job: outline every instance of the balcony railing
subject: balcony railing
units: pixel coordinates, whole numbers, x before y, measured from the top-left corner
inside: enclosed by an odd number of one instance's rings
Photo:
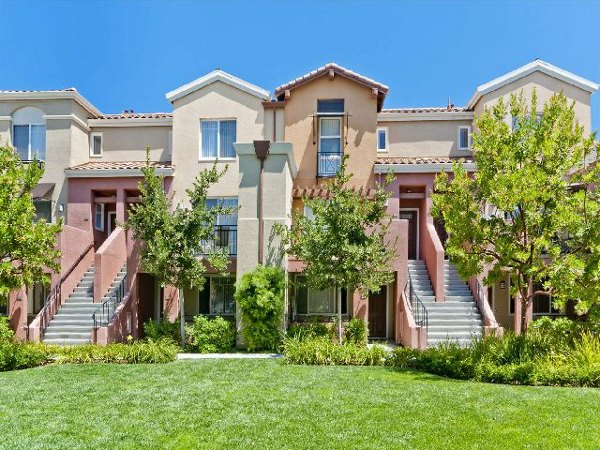
[[[237,226],[219,225],[215,227],[213,239],[202,241],[203,254],[207,254],[211,252],[223,251],[232,256],[237,255]]]
[[[336,175],[340,168],[342,159],[342,154],[338,152],[318,152],[318,169],[317,173],[319,177],[331,177]]]

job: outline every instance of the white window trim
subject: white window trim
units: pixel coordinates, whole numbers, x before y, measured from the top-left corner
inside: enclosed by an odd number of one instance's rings
[[[99,231],[104,231],[105,229],[104,219],[105,205],[102,203],[95,203],[94,206],[94,228]],[[97,210],[98,206],[100,206],[101,213],[101,217],[100,224],[98,225],[96,220]]]
[[[46,123],[13,123],[11,131],[12,131],[11,139],[14,144],[14,133],[15,135],[14,128],[16,126],[28,126],[28,159],[25,161],[33,161],[33,158],[31,146],[31,134],[32,126],[42,126],[46,127]],[[44,153],[48,150],[44,147]],[[45,161],[46,157],[44,159],[40,161]],[[46,147],[46,141],[45,144]]]
[[[387,127],[378,127],[377,130],[377,152],[383,153],[389,151],[389,128]],[[379,131],[383,131],[385,135],[385,148],[381,149],[379,147]]]
[[[89,156],[93,158],[101,158],[103,155],[103,134],[100,132],[94,132],[90,134],[90,151]],[[99,136],[100,138],[100,154],[94,154],[93,150],[94,146],[94,137],[98,137]]]
[[[457,132],[457,146],[458,150],[471,150],[472,146],[472,137],[471,126],[459,126]],[[461,141],[460,137],[462,129],[467,129],[468,136],[467,143],[467,147],[462,147],[461,145]]]
[[[319,148],[318,150],[320,154],[322,152],[321,147],[321,139],[339,139],[340,143],[340,150],[339,155],[343,154],[342,143],[342,118],[338,116],[327,116],[319,118]],[[337,120],[340,125],[339,129],[340,131],[338,135],[322,136],[322,120]],[[335,155],[336,153],[331,152]]]
[[[199,128],[199,161],[216,161],[214,160],[223,161],[235,161],[237,157],[224,157],[220,156],[221,152],[220,130],[221,122],[224,121],[235,121],[236,125],[236,141],[237,139],[237,118],[206,118],[204,119],[200,119]],[[217,122],[217,157],[204,157],[202,154],[202,122]]]

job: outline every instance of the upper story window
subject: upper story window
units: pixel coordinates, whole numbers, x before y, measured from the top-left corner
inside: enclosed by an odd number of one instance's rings
[[[46,156],[46,128],[44,114],[40,109],[32,107],[25,107],[16,111],[13,115],[13,144],[17,151],[22,161],[30,161],[37,157],[38,160],[45,160]]]
[[[389,134],[388,128],[378,128],[377,131],[377,151],[380,152],[387,152],[389,149],[389,143],[388,132]]]
[[[102,203],[95,203],[94,206],[94,228],[99,231],[104,231],[104,204]]]
[[[228,159],[235,158],[236,154],[233,144],[236,142],[236,120],[227,119],[229,120],[201,120],[201,159]]]
[[[318,162],[318,176],[334,176],[340,168],[342,156],[342,137],[341,133],[342,127],[342,119],[337,117],[321,117],[319,120],[319,139]]]
[[[469,150],[471,147],[471,128],[467,126],[463,126],[458,128],[458,150]]]
[[[93,133],[91,134],[90,143],[90,156],[93,157],[101,157],[103,152],[103,150],[102,143],[103,145],[102,133]]]
[[[344,99],[326,99],[322,100],[317,100],[317,113],[320,115],[344,115]]]
[[[237,255],[237,241],[238,199],[234,197],[229,198],[210,198],[206,199],[206,205],[207,209],[213,208],[220,204],[226,207],[230,207],[235,210],[230,214],[219,214],[216,219],[214,238],[210,241],[201,243],[206,250],[224,250],[230,255]]]
[[[52,202],[48,200],[34,200],[35,214],[35,221],[43,220],[48,223],[52,223]]]

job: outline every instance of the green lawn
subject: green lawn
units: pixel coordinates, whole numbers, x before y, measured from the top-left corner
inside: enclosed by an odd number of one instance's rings
[[[100,365],[52,366],[0,374],[0,449],[120,449],[161,448],[175,449],[198,448],[316,449],[461,448],[530,448],[550,450],[565,448],[600,448],[600,390],[573,388],[517,387],[454,381],[418,373],[397,372],[381,367],[321,367],[285,366],[278,360],[205,360],[156,365]]]

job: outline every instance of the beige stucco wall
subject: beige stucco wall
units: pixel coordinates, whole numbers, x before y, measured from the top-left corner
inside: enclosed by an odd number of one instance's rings
[[[500,325],[506,329],[513,329],[513,315],[509,315],[509,297],[510,293],[509,284],[509,277],[507,273],[497,280],[493,287],[493,310],[495,318]],[[500,284],[503,280],[505,284],[505,288],[501,289]]]
[[[317,99],[345,99],[345,112],[350,114],[347,144],[343,152],[349,156],[348,169],[353,174],[352,185],[371,185],[375,182],[372,170],[376,153],[377,99],[369,88],[338,75],[332,80],[325,76],[292,90],[290,98],[285,108],[285,141],[292,143],[298,168],[296,184],[300,186],[311,186],[317,184],[317,164],[318,136],[313,137],[313,116],[317,109]]]
[[[89,153],[87,128],[68,118],[46,118],[46,158],[44,166],[44,174],[40,182],[45,183],[54,183],[55,185],[52,195],[53,221],[62,216],[66,216],[67,196],[64,170],[69,167],[86,161]],[[46,100],[0,101],[0,117],[11,117],[18,110],[24,107],[34,107],[40,109],[46,116],[59,116],[72,115],[84,121],[87,121],[87,112],[73,100],[69,99],[59,100]],[[0,145],[12,145],[12,121],[0,119]],[[61,205],[65,206],[64,210],[60,211]]]
[[[472,152],[458,149],[458,127],[463,126],[472,126],[472,120],[447,120],[427,121],[420,120],[416,121],[405,121],[393,122],[381,121],[377,127],[388,128],[389,152],[378,152],[379,156],[402,157],[425,156],[470,156]]]
[[[212,167],[213,161],[200,161],[200,119],[236,119],[236,132],[237,142],[251,142],[257,139],[264,139],[264,112],[260,98],[221,82],[215,82],[182,98],[175,101],[173,107],[173,162],[176,168],[176,176],[174,181],[175,201],[186,200],[185,189],[189,188],[200,171]],[[228,165],[229,169],[219,183],[213,186],[209,191],[209,195],[222,197],[237,196],[238,190],[238,163],[237,159],[219,161],[218,165],[221,169]]]
[[[536,90],[538,101],[538,110],[541,110],[544,103],[548,101],[553,94],[562,91],[567,98],[575,102],[575,113],[578,120],[588,133],[591,129],[591,94],[586,91],[545,74],[541,72],[534,72],[526,76],[487,94],[481,97],[475,106],[474,111],[476,116],[483,112],[485,107],[490,107],[496,104],[501,96],[508,102],[511,93],[518,93],[522,90],[525,97],[529,102],[534,87]]]
[[[102,133],[102,138],[103,154],[101,158],[92,157],[88,158],[91,161],[142,161],[146,159],[146,147],[150,146],[150,157],[152,161],[171,161],[171,156],[169,146],[169,134],[172,128],[168,126],[130,126],[126,127],[93,127],[91,133]],[[89,154],[89,143],[88,145],[88,156]]]

